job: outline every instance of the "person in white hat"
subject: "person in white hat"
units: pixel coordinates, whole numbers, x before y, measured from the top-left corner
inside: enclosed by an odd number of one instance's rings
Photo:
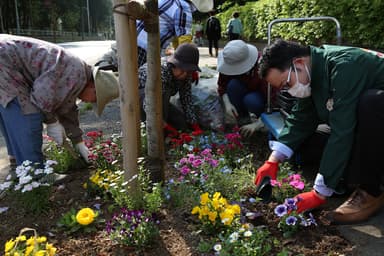
[[[263,124],[260,119],[253,123],[249,124],[251,121],[249,113],[252,113],[258,117],[264,111],[267,94],[267,90],[268,86],[266,81],[258,76],[257,62],[258,58],[258,51],[256,47],[241,40],[232,40],[225,45],[223,51],[219,52],[217,70],[219,71],[218,86],[218,93],[223,99],[226,115],[230,118],[237,121],[237,125],[241,126],[240,131],[244,136],[250,136],[253,132],[262,128]]]
[[[81,156],[88,162],[88,149],[82,141],[82,131],[79,126],[78,112],[76,100],[80,99],[85,102],[92,102],[96,104],[96,111],[99,116],[105,105],[111,100],[117,97],[119,92],[118,81],[112,72],[102,71],[97,68],[93,69],[82,60],[57,45],[33,38],[0,34],[0,129],[5,139],[10,162],[19,166],[25,159],[38,164],[43,164],[42,142],[43,124],[46,123],[47,135],[54,139],[58,144],[62,144],[67,135]]]

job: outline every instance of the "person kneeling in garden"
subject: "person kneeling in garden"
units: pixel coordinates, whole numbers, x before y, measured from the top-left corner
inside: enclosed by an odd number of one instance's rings
[[[84,61],[68,52],[58,45],[32,38],[2,34],[0,40],[0,127],[5,139],[11,166],[20,165],[26,160],[36,163],[43,164],[42,141],[43,123],[46,123],[47,135],[54,139],[58,144],[62,144],[67,135],[82,157],[87,161],[89,152],[82,139],[82,131],[79,126],[78,111],[76,102],[78,98],[85,102],[91,102],[96,103],[97,115],[101,114],[105,105],[111,100],[117,97],[119,92],[118,82],[113,73],[100,70],[87,65]]]
[[[279,163],[290,157],[307,138],[313,134],[320,123],[327,123],[330,127],[331,131],[323,153],[318,174],[315,179],[313,191],[297,195],[298,203],[298,212],[302,212],[322,206],[330,196],[337,192],[337,188],[341,179],[345,177],[347,184],[359,185],[347,200],[331,213],[332,220],[337,223],[359,222],[368,219],[384,205],[384,194],[380,188],[384,165],[380,160],[383,154],[384,132],[384,58],[384,54],[374,51],[360,48],[326,45],[321,47],[305,46],[292,42],[279,40],[264,49],[259,69],[260,75],[276,88],[288,87],[288,92],[299,99],[293,108],[292,113],[285,121],[284,127],[276,141],[271,141],[270,145],[272,152],[267,161],[257,170],[255,184],[259,187],[266,178],[276,179]]]
[[[178,134],[177,130],[186,130],[190,127],[194,130],[195,134],[200,134],[203,132],[197,122],[197,118],[195,109],[192,103],[192,94],[191,90],[192,82],[196,78],[192,76],[198,76],[197,71],[201,71],[198,66],[199,58],[199,52],[196,46],[190,43],[185,43],[180,45],[172,56],[167,59],[162,59],[161,68],[161,73],[163,104],[163,112],[164,128],[165,132],[174,136]],[[139,88],[141,111],[141,117],[142,121],[146,121],[145,106],[145,86],[147,78],[148,68],[147,64],[145,64],[139,68]],[[181,111],[173,104],[170,101],[171,96],[175,95],[178,91],[183,112]]]
[[[264,129],[264,125],[259,118],[261,114],[264,110],[267,97],[268,83],[259,77],[257,63],[259,56],[258,50],[254,45],[248,44],[241,40],[232,40],[226,44],[223,50],[219,53],[217,70],[219,71],[218,86],[218,92],[222,99],[224,104],[226,115],[237,122],[240,129],[241,134],[247,137],[251,135],[256,131]],[[253,113],[258,119],[251,123],[250,113]]]

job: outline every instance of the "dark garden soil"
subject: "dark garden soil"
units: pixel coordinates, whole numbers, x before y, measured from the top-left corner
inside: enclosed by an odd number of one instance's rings
[[[90,206],[100,202],[102,210],[109,206],[104,200],[90,199],[86,197],[82,185],[89,177],[89,169],[79,169],[70,171],[69,178],[61,185],[55,186],[53,195],[50,199],[52,205],[48,211],[37,216],[29,214],[20,209],[13,207],[13,202],[7,197],[1,199],[1,205],[6,205],[11,208],[0,216],[0,245],[3,246],[6,241],[13,237],[17,236],[20,230],[25,227],[35,228],[39,234],[45,236],[58,248],[57,255],[65,256],[74,255],[91,256],[116,255],[154,255],[158,256],[173,255],[177,256],[200,255],[196,249],[199,242],[199,237],[196,233],[196,226],[189,210],[162,209],[160,219],[160,236],[153,248],[141,253],[134,252],[129,248],[115,246],[103,233],[104,225],[100,225],[99,231],[90,233],[83,233],[69,236],[57,230],[56,223],[63,213],[67,212],[73,207],[77,209],[81,207]],[[353,245],[343,238],[334,226],[321,221],[322,214],[328,209],[335,206],[331,204],[321,211],[314,212],[315,217],[318,221],[318,226],[309,228],[301,231],[294,236],[288,239],[283,238],[281,233],[277,228],[278,221],[273,212],[274,205],[270,204],[255,203],[252,207],[262,213],[262,217],[256,218],[253,224],[267,226],[273,236],[280,240],[290,255],[353,255]],[[249,145],[257,157],[255,164],[260,165],[268,153],[266,139],[266,134],[258,134],[256,137],[265,139],[257,139]],[[117,120],[111,122],[107,121],[104,123],[116,132]],[[83,116],[84,125],[88,125],[89,120]],[[172,171],[167,171],[167,176],[172,176]],[[94,129],[91,123],[86,129]],[[105,127],[97,125],[99,130]],[[271,255],[276,255],[278,251],[271,253]],[[103,216],[106,220],[110,216]],[[251,196],[253,191],[248,191]]]

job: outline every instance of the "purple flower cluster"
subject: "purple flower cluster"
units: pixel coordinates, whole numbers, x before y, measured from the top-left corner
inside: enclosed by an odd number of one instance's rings
[[[159,222],[152,213],[152,216],[147,216],[143,210],[129,210],[123,207],[121,210],[113,215],[112,219],[109,220],[106,225],[106,231],[108,235],[109,235],[117,231],[119,232],[119,235],[124,236],[130,238],[134,235],[134,231],[143,223],[154,223],[158,224]]]

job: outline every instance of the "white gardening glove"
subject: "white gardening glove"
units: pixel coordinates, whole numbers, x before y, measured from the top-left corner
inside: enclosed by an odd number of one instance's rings
[[[233,105],[230,101],[227,94],[225,92],[222,97],[224,103],[226,114],[234,120],[236,120],[236,118],[238,115],[236,108]]]
[[[88,157],[90,153],[88,147],[83,143],[85,142],[80,142],[75,145],[76,150],[80,153],[81,157],[88,163],[89,163],[89,161]]]
[[[246,137],[250,137],[255,131],[259,131],[263,129],[265,129],[264,124],[260,119],[257,119],[256,121],[246,125],[242,126],[239,131],[242,136]]]
[[[48,124],[46,125],[47,131],[47,135],[53,139],[58,145],[62,145],[63,143],[64,138],[66,137],[64,127],[57,121],[54,123]]]

